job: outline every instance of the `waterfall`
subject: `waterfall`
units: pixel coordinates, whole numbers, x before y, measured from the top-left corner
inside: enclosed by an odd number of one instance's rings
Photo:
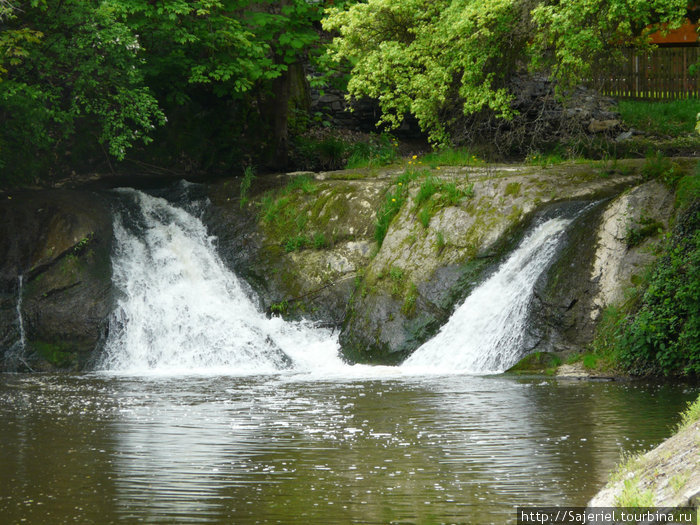
[[[19,333],[20,337],[18,350],[20,356],[23,356],[26,346],[26,336],[22,314],[22,307],[23,285],[23,276],[21,273],[18,277],[18,298],[16,308],[18,323]]]
[[[163,199],[130,189],[119,190],[125,205],[114,217],[115,248],[112,259],[114,284],[119,293],[117,305],[110,319],[108,336],[98,369],[139,374],[205,373],[210,374],[267,374],[286,370],[312,372],[323,377],[338,374],[387,376],[456,372],[480,374],[504,371],[521,357],[526,341],[526,324],[536,281],[552,262],[572,218],[541,219],[504,263],[461,304],[435,337],[421,346],[399,367],[382,367],[350,366],[341,361],[336,334],[304,322],[288,322],[278,317],[268,318],[258,310],[242,282],[225,265],[217,253],[215,242],[200,219]]]
[[[10,347],[7,352],[4,359],[4,369],[11,371],[15,371],[21,368],[25,368],[31,371],[32,369],[25,360],[26,348],[26,335],[22,313],[23,291],[23,274],[18,275],[17,292],[17,302],[15,307],[17,320],[17,327],[19,334],[19,340],[15,341]]]
[[[114,283],[121,296],[110,320],[104,355],[97,369],[132,373],[269,373],[287,369],[305,370],[313,368],[336,367],[342,363],[338,355],[337,337],[329,331],[316,328],[309,323],[290,323],[278,318],[268,318],[258,310],[239,280],[222,262],[203,223],[196,217],[162,199],[131,189],[119,190],[127,205],[114,219],[115,249],[112,260]]]
[[[436,336],[421,346],[403,363],[402,368],[415,371],[486,373],[502,372],[515,364],[522,355],[529,307],[537,279],[552,263],[566,228],[573,219],[552,218],[536,226],[522,241],[516,249],[491,277],[475,289],[457,309]]]

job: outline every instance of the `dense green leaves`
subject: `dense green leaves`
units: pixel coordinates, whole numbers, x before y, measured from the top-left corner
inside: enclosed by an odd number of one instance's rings
[[[625,366],[636,373],[675,374],[700,375],[700,202],[696,201],[695,206],[688,212],[680,225],[681,229],[671,241],[667,251],[656,264],[648,287],[643,297],[641,308],[630,324],[626,326],[619,341],[620,357]]]
[[[378,100],[383,112],[382,121],[390,127],[397,128],[407,114],[413,114],[435,143],[448,142],[445,118],[456,98],[460,100],[464,113],[474,113],[487,107],[504,116],[510,115],[510,96],[504,88],[506,76],[512,69],[512,61],[518,57],[513,51],[524,46],[525,36],[519,26],[518,3],[514,0],[492,0],[488,2],[477,2],[470,0],[406,0],[371,0],[351,6],[348,10],[330,9],[323,23],[325,29],[339,32],[330,51],[336,60],[348,60],[353,66],[348,89],[351,95],[359,97],[366,96]]]
[[[571,0],[564,2],[542,2],[531,12],[537,28],[532,47],[534,65],[541,67],[549,67],[557,79],[567,88],[590,75],[592,66],[600,62],[611,62],[620,57],[619,50],[626,46],[649,47],[649,35],[660,28],[667,30],[680,26],[688,6],[688,0]]]
[[[514,94],[509,91],[508,82],[512,76],[528,68],[542,70],[559,80],[561,85],[569,86],[587,77],[593,64],[616,56],[615,50],[630,44],[647,45],[649,33],[665,22],[671,28],[680,23],[687,7],[687,0],[573,0],[565,2],[542,0],[369,0],[348,7],[329,9],[323,23],[325,29],[337,32],[330,51],[336,61],[347,61],[352,69],[348,88],[351,96],[375,98],[384,113],[382,121],[391,128],[399,126],[405,116],[413,114],[434,143],[449,143],[448,129],[458,107],[465,115],[474,115],[485,109],[498,116],[508,118],[512,116],[511,102]]]
[[[155,130],[173,113],[181,124],[184,113],[217,115],[225,123],[232,99],[252,107],[255,101],[248,93],[263,93],[319,39],[312,24],[320,18],[321,6],[301,0],[262,1],[240,0],[176,0],[158,3],[147,0],[34,0],[11,3],[1,0],[0,11],[0,163],[25,171],[36,158],[36,172],[62,162],[92,143],[119,160],[137,143],[149,143]],[[185,112],[175,109],[189,105]]]

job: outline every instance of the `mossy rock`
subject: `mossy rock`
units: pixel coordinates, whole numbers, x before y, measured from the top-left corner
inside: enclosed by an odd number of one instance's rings
[[[506,372],[514,374],[538,374],[553,375],[557,367],[562,364],[562,359],[556,354],[548,352],[534,352],[523,358]]]
[[[27,191],[14,195],[10,202],[0,203],[0,248],[7,256],[0,264],[0,335],[4,349],[13,347],[19,338],[17,312],[19,285],[18,275],[22,275],[22,318],[27,340],[27,360],[32,368],[40,369],[63,368],[80,368],[85,364],[104,338],[107,320],[112,308],[111,260],[112,232],[111,199],[109,195],[84,191],[48,190],[44,191]]]

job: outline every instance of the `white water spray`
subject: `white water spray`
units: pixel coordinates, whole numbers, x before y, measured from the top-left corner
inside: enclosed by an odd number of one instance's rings
[[[486,373],[502,372],[517,362],[520,357],[524,342],[528,310],[537,279],[553,260],[564,232],[571,220],[555,218],[540,224],[525,237],[518,247],[493,275],[475,289],[457,309],[435,337],[420,347],[403,363],[402,368],[415,371]]]
[[[20,337],[18,350],[21,356],[23,356],[26,346],[26,334],[23,321],[22,312],[23,281],[23,275],[20,274],[18,277],[18,298],[16,308],[18,323],[19,333]]]
[[[165,373],[187,373],[228,374],[269,373],[290,368],[299,370],[335,368],[343,364],[338,355],[337,337],[329,331],[315,328],[309,323],[290,323],[278,318],[269,319],[258,310],[245,292],[239,280],[222,262],[204,225],[199,219],[161,199],[133,190],[119,190],[136,204],[135,224],[129,224],[125,215],[117,215],[114,222],[116,249],[113,259],[113,280],[122,297],[110,321],[109,333],[100,369],[140,374]]]
[[[528,310],[537,279],[552,261],[570,220],[559,218],[547,220],[535,228],[492,276],[474,290],[435,337],[423,345],[400,367],[349,366],[340,359],[337,336],[305,322],[288,322],[276,317],[270,319],[260,312],[246,294],[240,280],[223,264],[203,223],[194,216],[162,199],[134,190],[120,190],[134,205],[135,214],[121,213],[114,220],[116,248],[113,258],[113,281],[122,296],[111,318],[109,333],[100,369],[138,374],[266,374],[287,370],[311,372],[320,377],[367,375],[380,376],[440,373],[487,373],[503,371],[516,362],[523,350]]]

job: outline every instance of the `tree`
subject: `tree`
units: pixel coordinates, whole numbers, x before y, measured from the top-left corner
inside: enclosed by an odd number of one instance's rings
[[[257,111],[257,103],[266,92],[286,89],[282,80],[291,66],[299,61],[318,37],[312,23],[320,19],[321,7],[303,0],[261,1],[243,0],[181,0],[167,1],[133,0],[30,0],[13,4],[0,0],[0,161],[8,171],[41,173],[53,165],[74,164],[76,157],[95,156],[89,145],[104,149],[105,156],[121,160],[135,144],[152,142],[154,131],[173,115],[179,128],[158,136],[175,143],[160,145],[165,152],[187,143],[188,123],[198,121],[206,138],[194,148],[230,150],[252,120],[248,113]],[[286,119],[276,119],[278,140],[285,147]],[[268,96],[284,107],[286,117],[286,98]]]
[[[413,114],[434,144],[449,143],[448,127],[455,115],[453,108],[458,106],[464,115],[474,115],[485,109],[507,119],[513,115],[508,82],[514,74],[529,67],[547,70],[564,85],[570,85],[585,77],[593,60],[608,53],[610,49],[631,43],[641,45],[646,43],[648,34],[662,24],[679,24],[687,6],[686,0],[572,0],[567,2],[534,0],[370,0],[343,8],[330,8],[323,21],[324,28],[337,34],[329,51],[336,61],[349,61],[352,69],[348,89],[350,96],[375,98],[383,111],[382,122],[392,128],[398,127],[406,115]]]

